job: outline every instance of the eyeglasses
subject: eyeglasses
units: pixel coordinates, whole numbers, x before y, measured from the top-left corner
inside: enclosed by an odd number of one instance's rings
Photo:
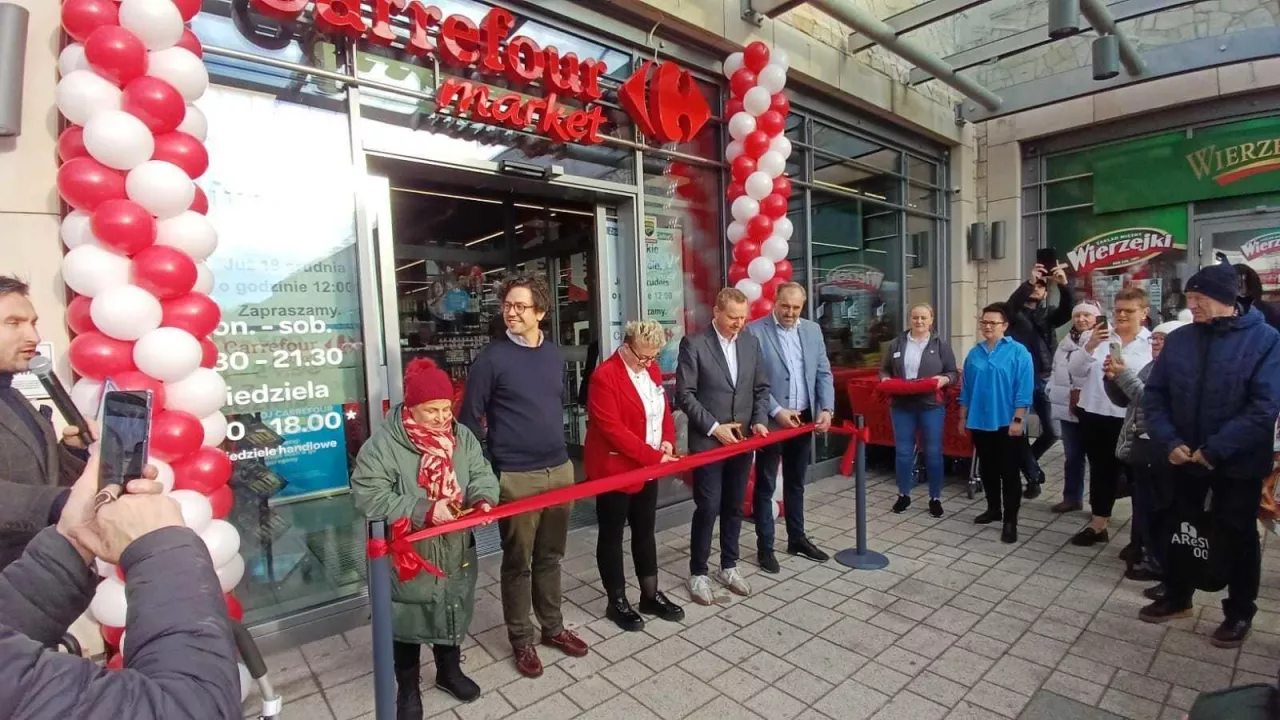
[[[1125,308],[1115,307],[1113,311],[1115,315],[1131,316],[1141,311],[1137,308]]]
[[[983,327],[995,327],[1000,326],[1006,324],[1005,321],[996,321],[980,320],[979,325]]]
[[[635,347],[627,342],[626,347],[628,350],[636,359],[640,364],[645,365],[651,363],[657,359],[659,355],[642,355],[636,351]]]
[[[504,313],[511,311],[522,314],[534,308],[532,304],[503,302],[501,308]]]

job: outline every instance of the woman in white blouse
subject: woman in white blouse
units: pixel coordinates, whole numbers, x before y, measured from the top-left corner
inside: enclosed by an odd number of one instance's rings
[[[665,329],[657,321],[628,322],[622,347],[592,372],[588,389],[588,423],[584,451],[584,462],[587,480],[600,479],[642,467],[675,461],[675,427],[655,360],[667,340]],[[684,611],[658,590],[655,527],[657,483],[649,481],[596,497],[598,527],[597,564],[608,602],[606,616],[624,630],[637,632],[645,627],[641,613],[676,622],[684,617]],[[629,521],[632,532],[632,551],[641,597],[637,612],[626,598],[622,543],[624,528]]]
[[[1090,471],[1090,501],[1092,516],[1089,524],[1073,537],[1072,544],[1085,547],[1109,540],[1108,527],[1117,492],[1122,465],[1116,456],[1116,447],[1126,410],[1111,402],[1104,389],[1104,361],[1110,353],[1121,353],[1126,367],[1139,370],[1152,361],[1150,333],[1144,326],[1149,310],[1148,294],[1140,288],[1126,287],[1115,295],[1112,324],[1100,319],[1096,327],[1080,339],[1084,351],[1074,353],[1069,362],[1069,371],[1074,385],[1081,389],[1076,413]]]

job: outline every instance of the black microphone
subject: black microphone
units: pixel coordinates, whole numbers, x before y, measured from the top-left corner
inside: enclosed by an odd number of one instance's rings
[[[79,429],[82,438],[86,438],[85,445],[94,439],[87,422],[54,372],[52,361],[45,356],[37,355],[30,361],[28,369],[39,381],[48,393],[54,405],[66,421]]]

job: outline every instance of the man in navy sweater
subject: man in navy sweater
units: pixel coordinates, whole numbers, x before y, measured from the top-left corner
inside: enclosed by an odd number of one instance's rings
[[[552,303],[550,291],[541,277],[517,276],[506,280],[499,289],[507,336],[495,340],[481,352],[471,366],[458,421],[485,439],[500,480],[500,502],[505,503],[574,484],[574,468],[567,455],[563,426],[564,359],[559,347],[538,327]],[[539,631],[530,620],[531,608],[541,628],[541,642],[577,658],[589,653],[586,643],[562,624],[561,569],[572,505],[561,505],[499,521],[503,553],[501,583],[504,617],[518,672],[528,677],[539,677],[544,670],[536,649]]]

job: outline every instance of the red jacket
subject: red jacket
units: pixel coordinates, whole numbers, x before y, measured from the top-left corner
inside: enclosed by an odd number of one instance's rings
[[[588,422],[584,453],[585,474],[588,479],[598,479],[641,467],[659,464],[663,456],[662,451],[651,448],[645,440],[645,418],[644,406],[621,357],[616,353],[595,369],[590,377],[588,391]],[[669,405],[664,402],[662,440],[675,444],[675,428]],[[654,362],[648,368],[650,376],[661,388],[661,374]],[[632,494],[639,492],[644,487],[642,483],[622,491]]]

